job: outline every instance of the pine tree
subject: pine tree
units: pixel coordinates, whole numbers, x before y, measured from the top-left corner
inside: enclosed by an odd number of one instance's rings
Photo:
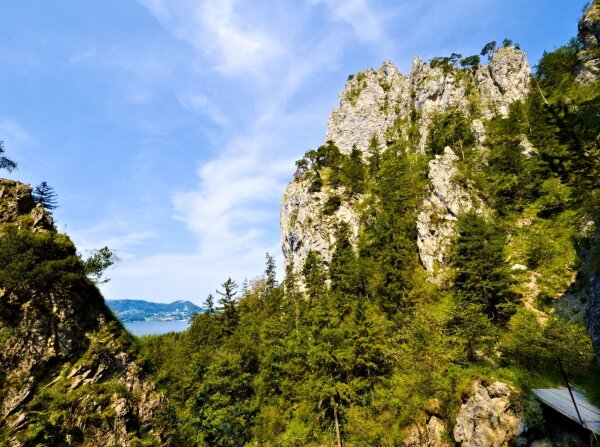
[[[265,280],[265,293],[268,294],[272,292],[278,285],[276,278],[276,266],[274,257],[267,252],[266,255]]]
[[[32,195],[34,202],[43,206],[46,210],[51,211],[58,208],[57,201],[57,196],[53,188],[44,181],[35,187]]]
[[[214,303],[214,298],[212,294],[209,294],[205,302],[206,307],[205,312],[208,315],[214,315],[216,311],[215,312]]]
[[[334,294],[338,295],[338,299],[344,296],[359,294],[359,279],[357,261],[356,255],[350,241],[350,230],[349,225],[345,222],[340,222],[335,233],[336,242],[335,243],[329,270],[331,282],[331,289]]]
[[[220,286],[223,287],[223,291],[216,290],[221,297],[219,300],[220,308],[224,322],[224,326],[227,333],[231,334],[233,332],[239,321],[239,316],[236,307],[236,301],[235,297],[238,289],[238,284],[230,278],[229,278]]]
[[[459,234],[454,245],[453,264],[456,269],[454,288],[455,300],[460,303],[466,303],[480,307],[482,312],[493,322],[497,324],[505,324],[514,312],[519,296],[510,289],[514,282],[510,274],[510,270],[504,254],[504,248],[506,241],[505,233],[498,228],[494,228],[486,222],[485,218],[473,212],[462,215],[458,223]]]
[[[307,255],[302,272],[306,289],[307,296],[312,299],[318,299],[327,291],[326,276],[321,256],[315,251],[311,250]]]
[[[0,169],[4,169],[8,171],[9,172],[11,172],[17,169],[17,163],[1,154],[5,153],[5,149],[2,141],[0,141]]]

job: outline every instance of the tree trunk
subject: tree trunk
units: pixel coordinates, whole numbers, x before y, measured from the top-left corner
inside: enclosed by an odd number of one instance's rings
[[[337,447],[342,447],[342,444],[340,430],[338,416],[337,408],[334,408],[334,413],[335,425],[337,440]]]

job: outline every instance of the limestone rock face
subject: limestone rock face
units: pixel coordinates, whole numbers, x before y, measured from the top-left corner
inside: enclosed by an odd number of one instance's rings
[[[453,434],[455,441],[459,443],[464,447],[501,447],[514,445],[520,433],[521,419],[511,408],[509,398],[511,391],[507,385],[497,381],[489,386],[479,382],[473,384],[473,393],[460,408]]]
[[[480,96],[484,105],[482,113],[485,118],[489,118],[497,114],[504,116],[508,114],[510,104],[518,100],[524,100],[529,90],[530,76],[530,70],[525,53],[511,47],[498,49],[493,55],[488,65],[479,68],[476,75],[477,84]]]
[[[583,84],[588,84],[600,79],[600,2],[595,0],[585,13],[581,19],[578,26],[579,36],[584,45],[583,50],[577,55],[580,63],[579,72],[577,77],[577,81]]]
[[[331,140],[345,153],[350,153],[354,145],[366,155],[373,140],[384,151],[387,143],[398,140],[405,141],[413,153],[425,152],[429,128],[435,114],[451,108],[459,109],[468,117],[473,116],[472,131],[480,145],[484,143],[485,133],[481,120],[508,113],[510,104],[518,100],[524,100],[529,90],[530,69],[525,54],[517,49],[509,47],[497,50],[492,56],[489,63],[469,73],[452,70],[446,72],[440,67],[432,67],[418,58],[414,60],[411,70],[405,76],[389,61],[377,70],[370,69],[350,78],[340,96],[340,105],[330,115],[326,140]],[[281,203],[281,242],[286,266],[292,262],[297,272],[302,268],[306,253],[310,250],[318,251],[325,260],[329,259],[333,241],[332,231],[340,220],[348,221],[352,234],[358,234],[359,218],[352,204],[344,203],[334,215],[324,216],[319,211],[328,198],[328,192],[309,193],[308,183],[299,179],[288,185]],[[441,160],[433,160],[433,172],[430,176],[432,196],[425,198],[420,218],[419,245],[423,263],[429,271],[434,271],[436,263],[443,263],[443,250],[452,234],[453,222],[458,214],[467,210],[472,206],[465,191],[458,188],[451,180],[456,172],[455,168],[450,168],[450,175],[445,170],[455,155],[444,154]],[[472,115],[475,104],[478,111],[478,117]],[[436,170],[436,163],[442,166]]]
[[[12,180],[0,179],[0,223],[12,223],[20,227],[26,226],[34,231],[48,231],[54,229],[52,216],[39,205],[35,204],[32,197],[32,188],[28,185]]]
[[[439,67],[433,68],[419,58],[415,59],[408,75],[402,75],[390,61],[386,62],[377,70],[369,69],[351,78],[340,95],[340,105],[330,115],[326,140],[333,140],[342,152],[349,153],[354,145],[365,152],[373,136],[382,145],[391,138],[396,137],[391,127],[396,120],[416,120],[420,136],[419,149],[424,150],[429,123],[433,115],[450,107],[455,107],[468,113],[470,101],[476,100],[481,103],[481,113],[485,119],[497,114],[507,115],[509,104],[525,98],[529,90],[530,69],[525,54],[519,50],[510,47],[500,49],[493,54],[488,65],[479,67],[472,78],[458,75],[454,72],[446,73]]]
[[[28,437],[35,433],[36,427],[44,427],[45,436],[53,436],[52,445],[80,445],[93,446],[116,445],[127,446],[138,445],[143,435],[147,442],[154,438],[154,445],[168,445],[169,441],[161,432],[155,419],[165,412],[164,399],[142,369],[132,342],[106,306],[97,288],[91,282],[75,282],[65,288],[57,281],[51,288],[42,290],[34,285],[16,290],[0,290],[0,444],[14,447],[38,444]],[[4,237],[5,225],[10,224],[37,232],[54,232],[51,218],[43,208],[34,205],[29,185],[0,179],[0,237]],[[49,412],[62,415],[51,423],[45,419],[39,420],[41,414]]]
[[[442,155],[438,155],[429,162],[430,196],[425,198],[417,220],[417,243],[422,264],[428,272],[433,273],[443,266],[448,245],[455,234],[456,220],[460,214],[471,211],[474,207],[481,211],[483,205],[478,201],[473,199],[470,193],[455,180],[458,172],[456,165],[459,157],[447,146]]]
[[[308,252],[312,250],[318,253],[326,264],[330,262],[336,225],[342,221],[348,223],[351,230],[351,242],[355,243],[357,237],[359,225],[359,217],[350,204],[343,202],[339,208],[333,215],[327,216],[323,215],[322,208],[329,195],[327,191],[316,192],[310,193],[307,182],[297,181],[291,183],[286,187],[281,204],[280,212],[281,232],[281,243],[287,266],[292,261],[295,273],[300,274]]]
[[[417,423],[413,424],[404,440],[405,447],[449,447],[450,443],[444,438],[444,434],[447,430],[447,426],[444,421],[435,415],[430,415],[424,424]]]
[[[366,150],[372,137],[376,138],[381,147],[385,142],[385,132],[392,123],[395,117],[397,108],[402,106],[402,102],[407,93],[409,87],[407,78],[401,75],[399,71],[391,62],[386,61],[379,70],[369,69],[349,79],[345,88],[339,96],[340,100],[340,106],[332,112],[329,118],[326,141],[330,140],[335,142],[342,152],[350,153],[354,144],[361,150]]]

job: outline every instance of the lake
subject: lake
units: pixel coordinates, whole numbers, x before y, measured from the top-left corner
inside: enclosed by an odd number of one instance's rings
[[[123,323],[124,327],[132,334],[136,336],[164,334],[170,332],[180,332],[186,330],[190,324],[187,320],[177,320],[173,321],[144,321]]]

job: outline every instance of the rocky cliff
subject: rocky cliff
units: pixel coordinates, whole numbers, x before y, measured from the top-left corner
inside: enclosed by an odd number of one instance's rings
[[[349,153],[355,147],[362,151],[365,159],[374,145],[384,151],[389,143],[400,140],[408,142],[410,152],[425,153],[430,126],[435,116],[446,110],[457,110],[467,116],[471,123],[472,132],[480,147],[484,151],[485,134],[481,120],[497,115],[507,115],[510,104],[519,100],[524,100],[529,90],[530,70],[525,53],[513,47],[507,47],[494,51],[487,65],[452,70],[446,66],[415,59],[408,75],[402,75],[391,62],[386,62],[377,70],[370,69],[350,77],[340,96],[340,105],[330,114],[326,141],[333,141],[342,153]],[[355,240],[358,233],[360,220],[355,204],[361,202],[360,196],[351,203],[345,200],[334,214],[325,216],[320,211],[331,194],[328,190],[311,192],[308,182],[298,179],[286,187],[281,205],[282,248],[286,265],[292,263],[298,273],[309,250],[317,251],[326,262],[330,259],[334,228],[339,221],[348,222]],[[430,274],[443,264],[445,247],[454,233],[454,222],[458,214],[474,207],[480,209],[478,199],[454,180],[456,170],[453,166],[458,148],[449,148],[443,155],[430,162],[430,196],[424,197],[419,217],[419,246],[421,261]]]
[[[580,63],[577,81],[582,84],[591,84],[600,80],[600,1],[595,0],[586,11],[579,23],[579,38],[583,45],[583,49],[579,52],[578,57]],[[587,257],[590,262],[582,264],[586,270],[583,276],[589,281],[586,296],[587,304],[585,312],[586,323],[599,361],[600,363],[600,275],[597,259],[599,255],[597,249],[600,236],[597,230],[591,236],[592,253]]]
[[[97,288],[82,274],[80,261],[71,242],[54,229],[51,216],[31,199],[31,187],[14,181],[0,180],[0,244],[2,248],[0,272],[0,444],[14,446],[45,445],[127,446],[140,445],[163,445],[169,442],[158,421],[164,415],[163,398],[143,371],[142,363],[132,341],[107,308]]]
[[[587,10],[579,23],[579,38],[583,45],[583,49],[579,53],[578,57],[580,62],[579,72],[577,77],[577,81],[584,84],[589,84],[597,80],[600,74],[600,3],[595,0]]]

